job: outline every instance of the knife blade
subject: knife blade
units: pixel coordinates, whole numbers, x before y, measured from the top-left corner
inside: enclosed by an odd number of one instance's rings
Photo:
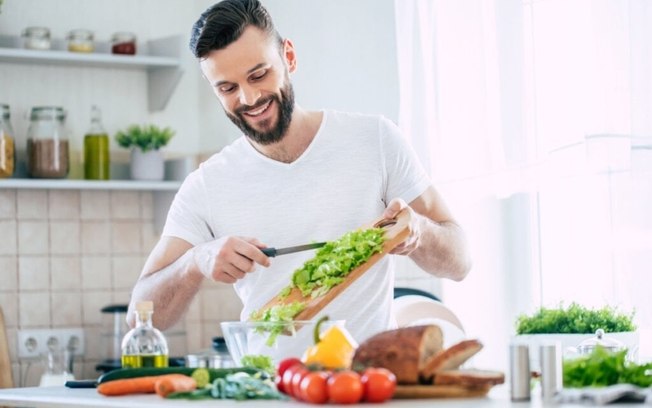
[[[308,250],[317,249],[324,246],[327,242],[319,242],[315,243],[282,248],[276,248],[272,247],[266,248],[260,249],[266,256],[271,257]]]

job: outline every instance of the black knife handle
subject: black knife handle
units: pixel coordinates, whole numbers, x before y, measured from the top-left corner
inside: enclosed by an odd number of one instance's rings
[[[65,382],[65,386],[69,388],[95,388],[97,385],[97,380],[69,380]]]
[[[267,256],[270,257],[274,257],[277,255],[277,251],[276,248],[271,247],[269,248],[265,248],[260,250]]]

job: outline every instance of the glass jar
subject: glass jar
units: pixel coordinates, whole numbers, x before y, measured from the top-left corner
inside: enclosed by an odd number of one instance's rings
[[[136,35],[132,33],[128,32],[116,32],[112,37],[112,54],[135,55],[136,53]]]
[[[23,30],[22,35],[24,39],[24,47],[28,49],[41,50],[49,50],[51,46],[50,30],[45,27],[28,27]]]
[[[11,177],[15,169],[15,142],[13,136],[13,130],[10,121],[10,106],[5,104],[0,104],[0,178],[4,178]]]
[[[68,51],[74,52],[87,53],[92,53],[94,50],[94,35],[92,31],[84,29],[76,29],[70,31],[67,36],[68,44]]]
[[[109,141],[109,137],[102,125],[101,120],[101,111],[97,106],[93,106],[91,113],[91,124],[89,129],[84,138],[84,178],[95,180],[106,180],[110,179],[110,164]]]
[[[29,176],[37,178],[63,178],[67,176],[69,169],[69,144],[64,125],[65,119],[65,113],[62,107],[47,106],[43,107],[35,107],[31,108],[30,123],[27,136],[27,168]]]
[[[129,331],[125,336],[122,342],[121,347],[122,354],[121,358],[122,368],[160,367],[168,367],[168,347],[166,339],[158,329],[154,328],[152,323],[153,305],[153,301],[141,301],[136,303],[135,311],[136,315],[136,327]]]

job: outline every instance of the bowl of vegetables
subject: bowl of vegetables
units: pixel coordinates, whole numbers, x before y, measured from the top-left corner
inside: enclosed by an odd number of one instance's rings
[[[244,321],[229,321],[221,323],[222,332],[230,354],[237,366],[243,366],[243,357],[247,363],[257,356],[267,356],[271,358],[273,364],[276,365],[282,360],[289,357],[301,357],[306,350],[315,344],[315,335],[319,336],[333,326],[344,327],[345,320],[327,320],[320,323],[316,320],[299,320],[279,322]],[[318,327],[319,333],[314,332]]]

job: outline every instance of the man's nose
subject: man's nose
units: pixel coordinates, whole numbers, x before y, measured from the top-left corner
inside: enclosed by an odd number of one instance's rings
[[[243,105],[252,106],[256,103],[259,98],[261,94],[257,88],[250,86],[241,86],[239,96],[240,103]]]

